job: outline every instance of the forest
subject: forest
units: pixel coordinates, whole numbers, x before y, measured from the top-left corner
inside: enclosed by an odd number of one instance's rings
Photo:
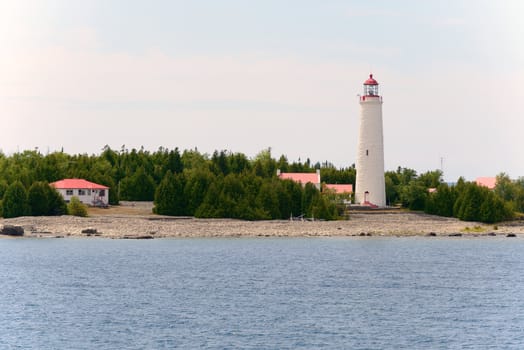
[[[195,149],[185,150],[161,148],[153,152],[141,148],[128,150],[124,145],[118,151],[105,146],[98,155],[77,154],[73,156],[63,152],[43,154],[36,150],[29,150],[8,155],[0,153],[0,214],[4,217],[28,215],[62,215],[68,211],[60,196],[47,184],[66,178],[81,178],[110,187],[110,204],[115,205],[121,200],[136,201],[154,201],[154,212],[161,215],[190,216],[205,218],[235,218],[249,220],[274,219],[287,219],[298,216],[326,220],[347,218],[348,210],[342,199],[332,193],[319,191],[312,183],[302,186],[290,180],[281,180],[276,175],[278,168],[283,172],[314,172],[320,168],[322,183],[355,185],[356,170],[354,165],[339,169],[328,161],[312,163],[309,159],[290,162],[284,155],[274,159],[269,148],[261,151],[251,159],[244,154],[223,150],[212,154],[202,153]],[[441,170],[435,170],[420,174],[412,169],[400,167],[385,173],[386,187],[386,196],[389,206],[398,205],[411,210],[424,211],[431,214],[456,217],[462,220],[489,222],[496,222],[512,218],[516,213],[524,211],[524,177],[514,181],[504,174],[498,176],[495,190],[491,191],[461,178],[452,186],[443,182]]]

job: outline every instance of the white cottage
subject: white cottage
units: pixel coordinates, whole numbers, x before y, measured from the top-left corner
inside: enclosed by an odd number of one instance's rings
[[[52,186],[61,194],[66,202],[69,202],[73,196],[77,197],[84,204],[91,206],[97,206],[106,207],[109,203],[109,187],[101,185],[82,179],[65,179],[49,184]]]

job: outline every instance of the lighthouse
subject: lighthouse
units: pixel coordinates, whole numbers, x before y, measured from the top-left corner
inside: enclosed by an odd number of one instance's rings
[[[358,141],[358,150],[356,166],[356,180],[355,199],[357,203],[374,207],[386,207],[386,201],[385,191],[384,162],[383,131],[382,118],[382,98],[379,94],[378,87],[378,82],[374,79],[371,73],[369,77],[363,84],[363,95],[360,96],[360,123]]]

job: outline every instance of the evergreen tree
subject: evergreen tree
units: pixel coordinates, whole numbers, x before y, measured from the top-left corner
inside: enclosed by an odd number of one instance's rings
[[[49,192],[47,188],[49,185],[44,182],[36,182],[31,185],[28,191],[28,199],[29,209],[30,215],[35,216],[41,216],[48,215],[50,211],[49,200],[48,196]]]
[[[8,186],[3,198],[2,205],[2,212],[4,218],[10,218],[22,216],[27,215],[29,210],[28,206],[27,193],[25,188],[20,181],[16,181]]]
[[[259,213],[261,219],[276,219],[281,218],[281,215],[279,205],[279,199],[276,191],[276,187],[272,184],[271,180],[266,180],[261,186],[256,199],[256,208],[260,208]]]
[[[219,199],[223,184],[223,180],[221,177],[217,177],[209,186],[203,201],[200,206],[196,209],[195,213],[195,217],[204,218],[211,218],[228,217],[224,212]]]
[[[150,201],[154,200],[154,196],[156,184],[151,176],[147,174],[144,167],[139,167],[134,174],[123,179],[120,185],[121,194],[120,194],[122,199],[126,200],[145,201]]]
[[[400,194],[400,199],[403,207],[408,208],[412,210],[424,210],[426,203],[426,199],[428,195],[428,189],[416,181],[414,181],[409,184],[401,187]]]
[[[451,189],[447,184],[443,183],[438,186],[436,192],[429,194],[426,201],[426,205],[425,212],[430,214],[449,217],[453,217],[453,209],[456,199],[455,193],[454,189]]]
[[[67,214],[67,205],[64,199],[60,193],[53,187],[46,183],[47,186],[44,187],[47,193],[46,196],[48,200],[48,211],[47,215],[55,216],[56,215],[63,215]]]
[[[8,183],[7,185],[6,181],[0,181],[0,199],[2,199],[8,187]]]
[[[177,209],[175,204],[176,188],[175,180],[173,174],[169,171],[168,171],[159,185],[156,189],[155,194],[154,205],[155,205],[153,210],[156,214],[165,215],[177,215]]]
[[[287,179],[278,181],[281,187],[281,189],[278,194],[280,210],[283,220],[292,216],[299,216],[305,213],[302,209],[302,196],[303,190],[301,185],[289,179]]]
[[[187,215],[195,215],[195,213],[199,207],[203,202],[209,187],[214,180],[215,182],[215,177],[209,171],[205,170],[200,170],[192,170],[184,171],[185,177],[186,178],[184,190],[184,197],[187,201],[186,206]]]
[[[317,196],[321,196],[319,191],[314,184],[310,183],[307,183],[304,187],[302,195],[302,208],[301,212],[307,216],[308,217],[312,217],[313,214],[312,211],[313,204]]]
[[[168,166],[168,170],[174,173],[178,174],[182,173],[184,167],[182,161],[178,148],[175,148],[175,150],[171,150],[168,155],[168,160],[167,162]]]
[[[312,205],[312,215],[315,219],[332,220],[337,219],[338,215],[337,209],[335,203],[327,200],[326,196],[318,195],[314,197]]]

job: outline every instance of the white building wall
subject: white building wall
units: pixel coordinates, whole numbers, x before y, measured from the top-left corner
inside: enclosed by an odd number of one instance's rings
[[[362,204],[366,201],[377,206],[382,207],[386,206],[384,170],[383,124],[382,123],[382,98],[379,96],[362,96],[360,99],[360,122],[356,168],[357,172],[355,188],[355,197],[356,203]],[[364,194],[367,190],[368,194]]]
[[[94,204],[96,200],[101,200],[104,205],[108,205],[108,201],[109,189],[104,190],[104,196],[99,196],[100,190],[76,189],[66,190],[68,189],[56,189],[62,196],[66,202],[69,202],[73,196],[78,198],[82,203],[90,206]],[[79,190],[83,190],[85,194],[83,195],[79,195]],[[67,190],[68,191],[72,191],[72,194],[68,194]]]

